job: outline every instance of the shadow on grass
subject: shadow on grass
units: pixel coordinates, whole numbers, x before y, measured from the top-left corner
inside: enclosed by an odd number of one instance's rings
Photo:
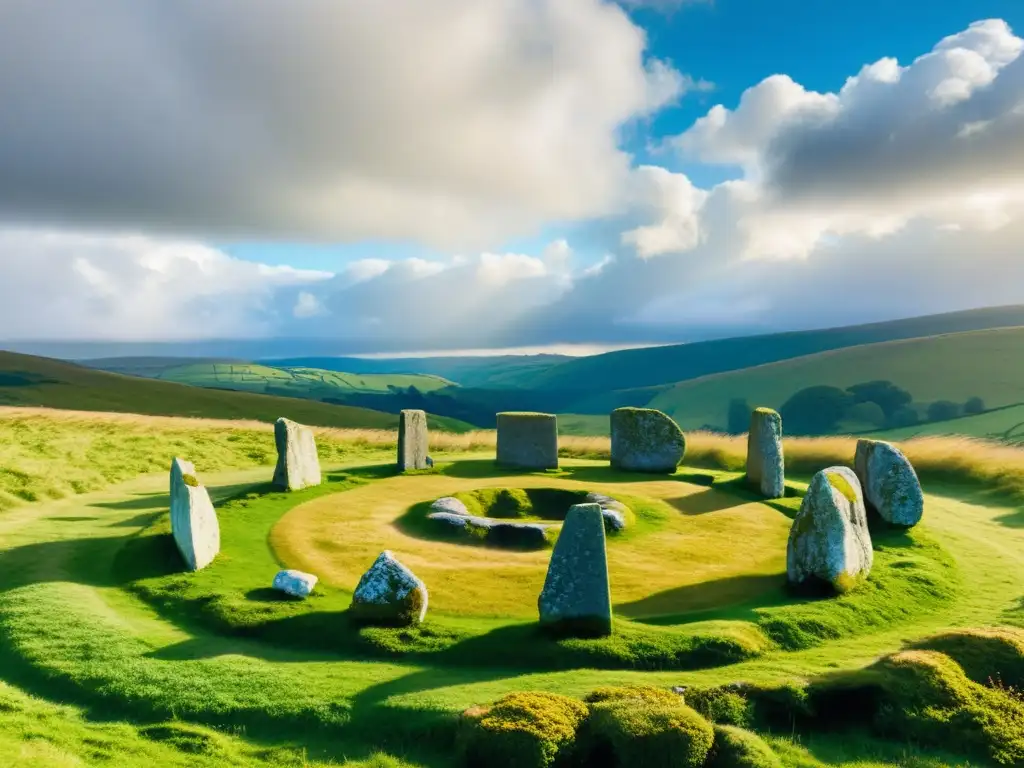
[[[687,516],[696,516],[725,510],[741,506],[747,502],[746,500],[720,491],[713,488],[709,488],[698,493],[666,500],[666,502]]]
[[[58,522],[77,522],[94,521],[100,518],[95,517],[82,516],[59,516],[46,518],[48,520]]]
[[[128,511],[135,510],[145,510],[163,508],[168,508],[170,501],[168,494],[155,493],[157,494],[139,494],[134,498],[126,500],[114,502],[98,502],[90,504],[90,507],[103,509]]]
[[[786,591],[786,573],[760,575],[740,575],[678,587],[655,593],[635,601],[615,605],[616,613],[642,623],[661,625],[675,625],[724,618],[754,621],[756,608],[793,602],[793,596]]]

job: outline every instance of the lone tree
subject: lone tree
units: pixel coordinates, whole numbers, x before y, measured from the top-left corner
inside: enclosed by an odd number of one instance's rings
[[[973,415],[983,413],[985,409],[984,401],[979,397],[975,396],[966,401],[963,407],[964,414]]]
[[[911,403],[913,398],[910,392],[899,387],[890,381],[884,380],[876,380],[851,386],[846,390],[854,397],[854,403],[875,403],[881,408],[887,419],[891,420],[894,414]]]
[[[787,430],[790,434],[819,435],[834,432],[847,410],[854,402],[853,396],[848,392],[833,386],[820,385],[806,388],[797,392],[782,405],[780,412]]]
[[[942,421],[955,418],[960,415],[960,407],[957,403],[946,400],[940,400],[932,403],[928,406],[927,413],[929,421]]]

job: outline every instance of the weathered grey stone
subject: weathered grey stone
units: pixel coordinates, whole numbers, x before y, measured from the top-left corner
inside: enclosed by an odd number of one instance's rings
[[[528,522],[518,523],[483,517],[465,515],[452,512],[441,511],[428,514],[427,519],[456,531],[470,538],[483,541],[494,546],[522,549],[539,549],[548,546],[546,531],[558,525],[553,523]]]
[[[361,578],[354,593],[350,611],[353,618],[364,623],[398,626],[405,626],[421,623],[425,617],[428,605],[428,594],[425,585],[389,551],[384,550]]]
[[[293,569],[288,569],[277,572],[272,585],[273,589],[278,590],[295,597],[305,598],[312,592],[318,580],[318,576]]]
[[[676,423],[668,416],[660,411],[652,409],[627,407],[616,409],[610,414],[611,440],[611,464],[613,468],[625,471],[661,473],[673,473],[685,455],[685,436]]]
[[[596,504],[580,504],[570,508],[552,554],[543,589],[537,601],[541,625],[562,634],[578,636],[603,636],[611,633],[611,601],[607,565],[605,529],[600,506]]]
[[[860,439],[857,444],[855,458],[855,470],[863,488],[867,507],[891,525],[906,528],[914,526],[921,520],[924,509],[924,498],[922,489],[914,468],[902,452],[892,444],[883,441]]]
[[[428,464],[428,433],[426,412],[419,410],[402,410],[400,414],[398,438],[398,458],[397,463],[399,471],[425,469],[433,463]]]
[[[586,503],[595,503],[601,506],[606,532],[611,533],[620,532],[626,528],[629,511],[628,507],[621,502],[606,495],[590,491],[585,497]]]
[[[452,512],[446,512],[442,511],[428,514],[426,519],[431,520],[446,526],[459,529],[465,529],[470,523],[477,524],[477,521],[485,520],[485,518],[478,518]]]
[[[194,571],[201,569],[210,563],[219,552],[220,538],[218,519],[206,488],[199,484],[193,464],[176,457],[172,462],[170,474],[170,511],[172,536],[189,570]]]
[[[513,412],[497,413],[497,463],[504,466],[523,469],[538,470],[554,469],[558,467],[558,445],[556,416],[552,414]]]
[[[285,418],[279,418],[275,425],[275,439],[278,455],[278,459],[273,480],[273,485],[293,491],[321,484],[321,473],[314,436],[310,428]]]
[[[751,415],[747,446],[746,474],[748,482],[758,488],[761,494],[767,498],[782,498],[784,494],[785,475],[782,436],[782,420],[780,414],[768,408],[756,408]]]
[[[792,585],[805,585],[824,582],[829,584],[838,592],[846,592],[860,584],[869,574],[874,560],[862,490],[854,472],[846,467],[830,467],[815,474],[791,527],[787,551],[787,576]]]
[[[465,504],[457,498],[449,496],[440,498],[433,502],[430,508],[432,512],[443,513],[448,513],[456,515],[468,515],[470,514]]]

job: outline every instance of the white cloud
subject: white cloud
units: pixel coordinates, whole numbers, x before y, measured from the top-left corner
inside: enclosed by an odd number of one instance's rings
[[[326,313],[318,298],[311,293],[302,290],[298,295],[296,302],[293,309],[293,316],[301,319],[315,317]]]

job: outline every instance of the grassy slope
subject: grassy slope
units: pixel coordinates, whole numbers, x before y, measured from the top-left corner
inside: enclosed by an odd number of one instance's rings
[[[910,391],[918,403],[946,399],[961,403],[973,396],[981,396],[989,408],[1024,402],[1024,359],[1019,355],[1024,339],[1024,327],[957,334],[853,347],[683,382],[663,392],[650,401],[650,407],[661,409],[673,416],[684,429],[695,429],[707,424],[724,427],[729,400],[743,397],[753,405],[777,408],[799,389],[813,385],[847,386],[876,379],[888,379]]]
[[[61,361],[0,351],[0,406],[43,406],[51,408],[229,419],[249,419],[271,422],[282,416],[304,423],[319,426],[365,428],[393,428],[397,426],[397,416],[367,409],[314,402],[304,399],[210,389],[121,375],[92,369]],[[454,420],[431,417],[434,428],[464,429],[466,425]]]
[[[880,342],[975,330],[1024,325],[1024,305],[975,310],[851,327],[728,339],[614,352],[567,361],[532,378],[531,386],[539,388],[573,390],[593,392],[629,389],[678,382],[725,371],[736,370],[834,349]]]
[[[981,414],[944,421],[903,428],[880,431],[872,435],[881,439],[901,441],[917,437],[943,435],[962,435],[1016,443],[1024,442],[1024,403],[991,410]]]

